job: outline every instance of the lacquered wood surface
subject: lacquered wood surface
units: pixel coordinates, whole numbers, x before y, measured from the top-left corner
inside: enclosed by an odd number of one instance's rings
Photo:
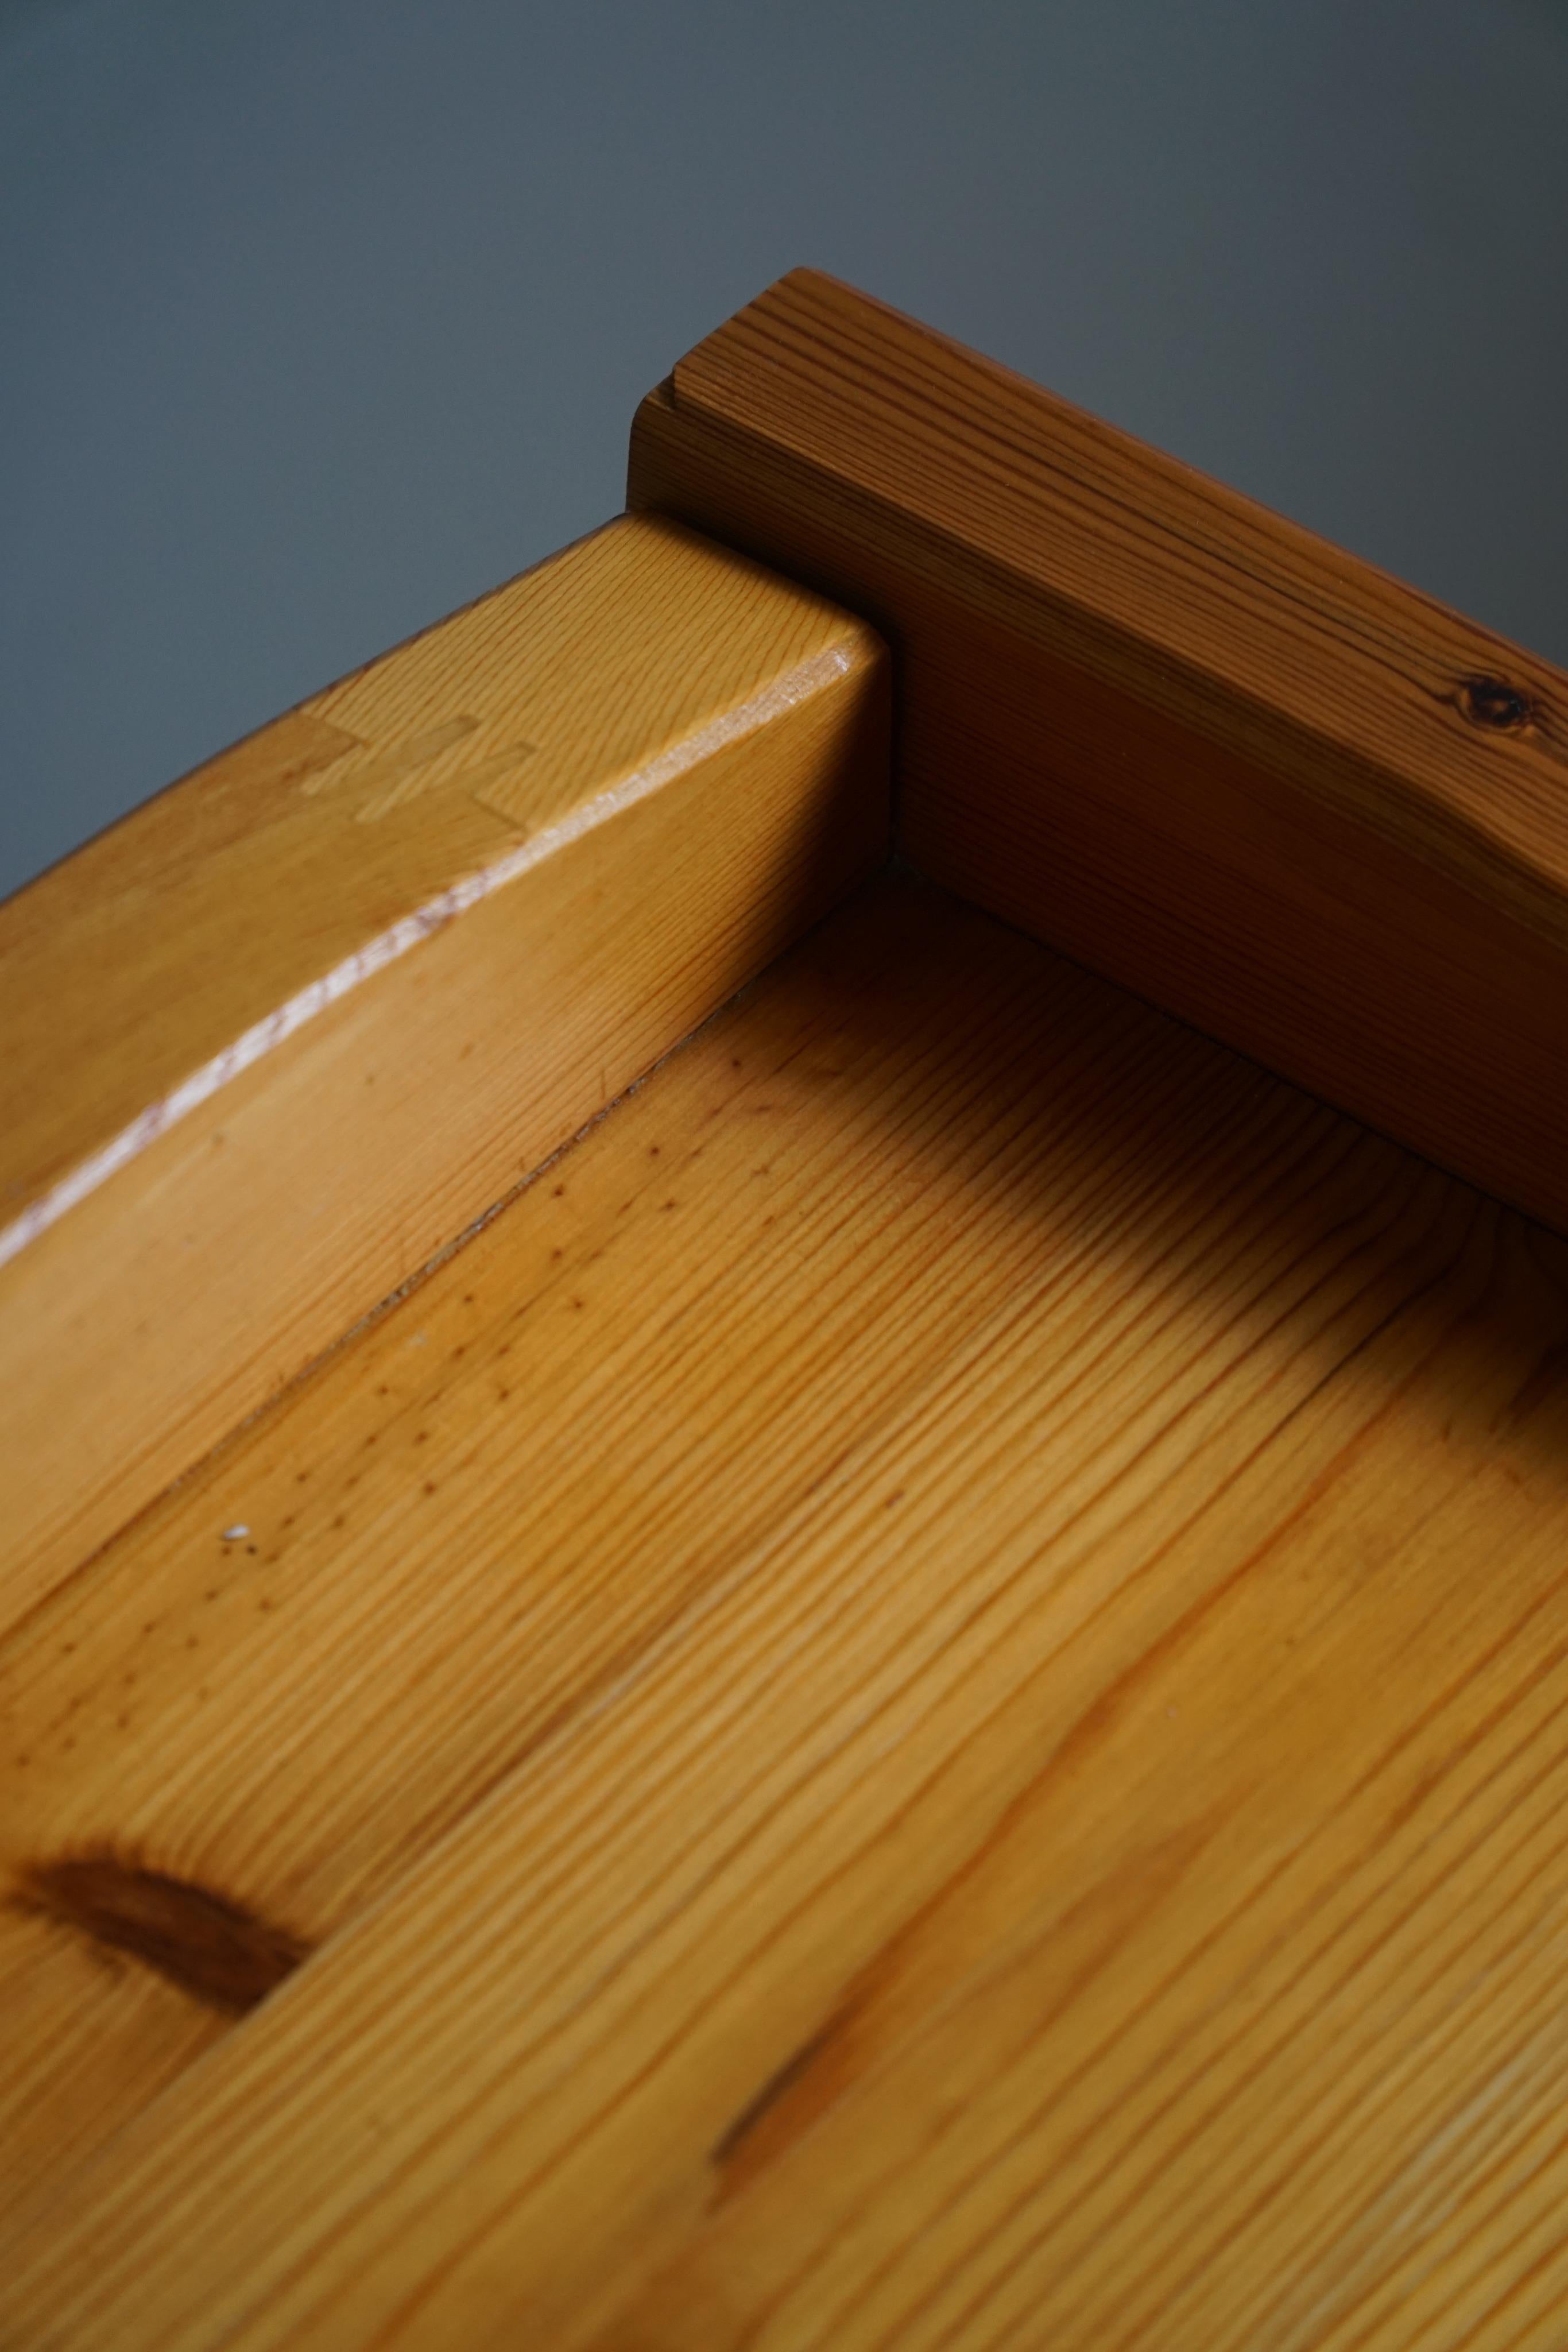
[[[667,1062],[444,1266],[110,1547],[4,1643],[5,1819],[7,2141],[25,2172],[0,2266],[0,2341],[19,2347],[497,2346],[672,2352],[752,2347],[1515,2352],[1563,2343],[1568,1763],[1568,1261],[1542,1231],[996,922],[911,881],[863,894]]]
[[[897,655],[899,840],[915,866],[1538,1214],[1568,1227],[1568,683],[1561,670],[862,294],[811,271],[793,271],[685,357],[638,414],[629,480],[632,504],[676,514],[835,595],[877,622]]]
[[[879,859],[886,844],[887,690],[884,655],[864,625],[675,525],[623,518],[303,705],[164,793],[0,909],[0,1624],[9,1622],[223,1435],[464,1231]]]

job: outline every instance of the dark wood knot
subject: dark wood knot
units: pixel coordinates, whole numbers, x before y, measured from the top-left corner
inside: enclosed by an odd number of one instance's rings
[[[1477,676],[1462,680],[1458,698],[1462,713],[1472,724],[1494,732],[1518,732],[1530,725],[1533,715],[1528,696],[1504,680],[1491,676]]]
[[[309,1955],[306,1941],[216,1891],[151,1868],[104,1848],[33,1864],[22,1873],[11,1899],[14,1906],[77,1931],[102,1949],[124,1954],[157,1972],[189,1996],[222,2012],[240,2016],[256,2006]]]

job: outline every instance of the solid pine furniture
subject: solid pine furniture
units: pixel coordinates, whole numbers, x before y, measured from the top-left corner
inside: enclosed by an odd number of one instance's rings
[[[842,286],[796,272],[683,360],[635,423],[628,514],[213,761],[0,908],[3,1467],[0,2346],[583,2347],[585,2352],[1558,2347],[1568,2338],[1568,679],[1546,665]]]

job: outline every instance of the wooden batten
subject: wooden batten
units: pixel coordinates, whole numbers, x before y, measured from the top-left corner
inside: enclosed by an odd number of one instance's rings
[[[0,1400],[5,1495],[0,1611],[12,1619],[291,1376],[433,1258],[758,970],[886,848],[886,662],[866,625],[671,522],[624,518],[308,702],[152,802],[0,908],[0,980],[7,1031],[0,1113]]]
[[[1563,673],[1318,539],[854,290],[811,271],[795,271],[716,331],[643,404],[633,428],[629,503],[677,515],[863,611],[893,643],[898,673],[897,823],[907,856],[933,877],[1546,1220],[1568,1225],[1568,682]]]

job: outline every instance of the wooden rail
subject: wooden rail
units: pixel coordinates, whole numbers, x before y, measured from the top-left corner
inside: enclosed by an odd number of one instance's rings
[[[0,1551],[0,1622],[15,1614],[488,1210],[885,854],[886,662],[866,626],[671,523],[623,519],[322,693],[162,794],[0,908],[0,976],[7,1037],[0,1090],[0,1371],[7,1508]]]
[[[932,876],[1546,1220],[1568,1225],[1568,677],[1342,551],[870,299],[815,272],[795,271],[716,331],[643,404],[632,434],[630,504],[675,514],[839,598],[876,622],[897,661],[899,835],[907,856]]]

